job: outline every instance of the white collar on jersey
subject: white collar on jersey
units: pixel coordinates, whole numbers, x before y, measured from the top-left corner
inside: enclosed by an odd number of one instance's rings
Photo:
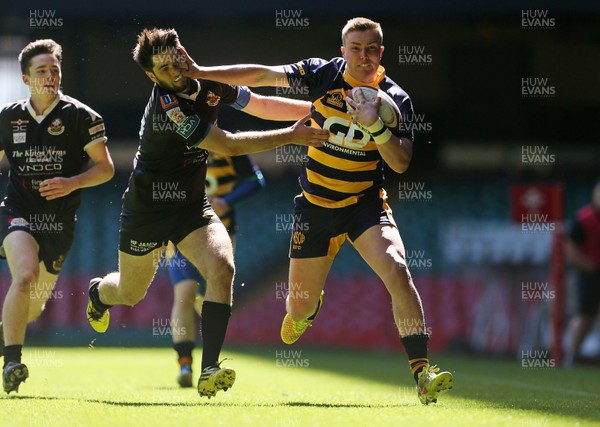
[[[188,99],[195,101],[201,89],[201,85],[199,81],[194,79],[193,81],[196,82],[197,86],[197,90],[193,93],[188,95],[189,94],[181,93],[176,93],[176,95],[183,98]]]
[[[56,106],[64,95],[59,91],[58,95],[55,100],[41,115],[37,115],[31,103],[31,98],[27,99],[26,107],[32,117],[38,124],[42,122],[45,118]]]

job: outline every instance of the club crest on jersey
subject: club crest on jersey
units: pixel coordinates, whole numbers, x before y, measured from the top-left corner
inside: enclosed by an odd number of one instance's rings
[[[213,107],[217,106],[220,100],[220,96],[219,96],[215,94],[211,91],[209,90],[207,94],[207,104],[212,107]]]
[[[334,92],[334,93],[327,94],[324,100],[324,103],[329,105],[337,109],[343,109],[345,104],[342,93],[338,92]]]
[[[166,111],[166,113],[170,120],[174,122],[175,124],[180,125],[186,120],[187,116],[181,111],[180,107],[176,107]]]
[[[64,126],[60,118],[55,118],[52,122],[48,129],[49,134],[56,136],[61,135],[64,131]]]
[[[160,97],[160,101],[162,108],[166,110],[166,109],[171,108],[179,104],[178,99],[171,94],[167,94]]]
[[[9,224],[8,228],[19,227],[29,227],[29,223],[26,219],[22,218],[9,218]]]

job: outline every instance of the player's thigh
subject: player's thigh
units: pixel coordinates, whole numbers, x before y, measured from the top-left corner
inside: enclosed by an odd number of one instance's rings
[[[5,237],[2,243],[2,248],[8,264],[11,275],[14,281],[26,283],[32,283],[36,281],[39,273],[39,256],[38,258],[39,247],[38,243],[32,235],[25,231],[18,230],[10,233]]]
[[[333,262],[333,260],[327,256],[322,257],[308,258],[290,258],[289,278],[288,289],[289,290],[288,299],[290,303],[306,301],[309,305],[313,306],[318,300]]]
[[[151,283],[153,279],[158,266],[157,260],[160,259],[160,253],[163,248],[159,248],[143,255],[132,255],[119,250],[119,292],[124,295],[144,295]]]
[[[403,242],[397,228],[391,225],[379,224],[369,228],[352,243],[361,256],[373,270],[377,274],[385,281],[385,278],[396,273],[399,268],[406,269],[405,250]]]
[[[209,282],[217,276],[226,276],[233,275],[233,252],[232,243],[228,233],[221,222],[216,222],[197,229],[188,234],[181,242],[177,243],[177,247],[181,252],[199,271]]]

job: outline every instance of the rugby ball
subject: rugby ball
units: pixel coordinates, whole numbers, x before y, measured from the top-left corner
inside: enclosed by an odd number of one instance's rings
[[[360,91],[365,99],[370,102],[374,102],[377,96],[381,97],[381,102],[379,108],[379,115],[384,124],[389,128],[398,130],[400,122],[400,112],[398,107],[391,97],[381,90],[368,86],[357,86],[350,90],[346,97],[358,102],[357,93]]]

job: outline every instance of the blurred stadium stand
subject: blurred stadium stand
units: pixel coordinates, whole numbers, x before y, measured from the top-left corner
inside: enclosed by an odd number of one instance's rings
[[[432,127],[426,132],[417,134],[413,164],[402,177],[389,173],[386,188],[409,255],[413,257],[412,273],[420,290],[432,334],[431,349],[484,350],[499,354],[515,353],[525,337],[537,334],[522,325],[545,308],[519,298],[521,280],[548,280],[550,235],[524,233],[510,221],[510,185],[516,182],[562,182],[565,187],[565,214],[567,219],[589,199],[592,182],[600,169],[600,86],[596,82],[600,64],[600,3],[580,0],[546,6],[545,2],[405,2],[369,4],[368,15],[362,2],[344,2],[343,14],[328,1],[297,5],[269,0],[250,6],[243,2],[215,2],[205,14],[197,2],[183,1],[168,9],[161,3],[109,0],[99,3],[64,1],[48,6],[46,2],[29,0],[5,7],[0,18],[0,98],[4,103],[26,96],[15,57],[27,41],[51,36],[64,46],[63,91],[91,105],[105,118],[111,151],[119,168],[117,176],[105,185],[85,190],[74,245],[55,293],[42,317],[32,326],[28,343],[84,344],[95,338],[84,317],[88,279],[116,269],[120,200],[127,183],[142,113],[152,86],[130,57],[137,33],[147,26],[173,26],[196,61],[206,65],[251,62],[273,64],[290,63],[309,56],[331,57],[339,55],[339,33],[347,18],[364,14],[383,23],[386,50],[383,61],[389,75],[410,94],[416,109]],[[276,291],[277,284],[287,281],[288,233],[281,229],[281,215],[292,215],[292,197],[298,193],[297,168],[279,164],[272,152],[254,156],[267,177],[268,190],[240,205],[234,314],[229,334],[231,342],[276,343],[285,304]],[[344,246],[332,268],[323,313],[303,342],[313,345],[359,346],[376,349],[400,349],[385,288],[349,244]],[[111,332],[97,339],[106,344],[169,345],[169,340],[152,333],[153,323],[169,318],[172,291],[165,274],[160,271],[145,300],[134,308],[114,308]],[[224,108],[218,124],[227,130],[264,129],[280,126]],[[520,94],[523,77],[546,77],[557,90],[555,98],[525,98]],[[526,9],[543,9],[556,19],[555,30],[526,30],[521,27],[521,12]],[[311,24],[305,29],[276,29],[275,10],[299,9]],[[557,161],[545,166],[524,165],[519,154],[523,146],[545,146]],[[396,53],[401,46],[423,46],[433,59],[430,65],[402,65]],[[60,28],[42,29],[29,25],[31,10],[51,10],[64,21]],[[400,194],[406,183],[422,185],[429,196],[404,201]],[[4,295],[10,282],[4,261],[0,265],[0,295]],[[277,94],[275,90],[259,89],[260,93]]]

